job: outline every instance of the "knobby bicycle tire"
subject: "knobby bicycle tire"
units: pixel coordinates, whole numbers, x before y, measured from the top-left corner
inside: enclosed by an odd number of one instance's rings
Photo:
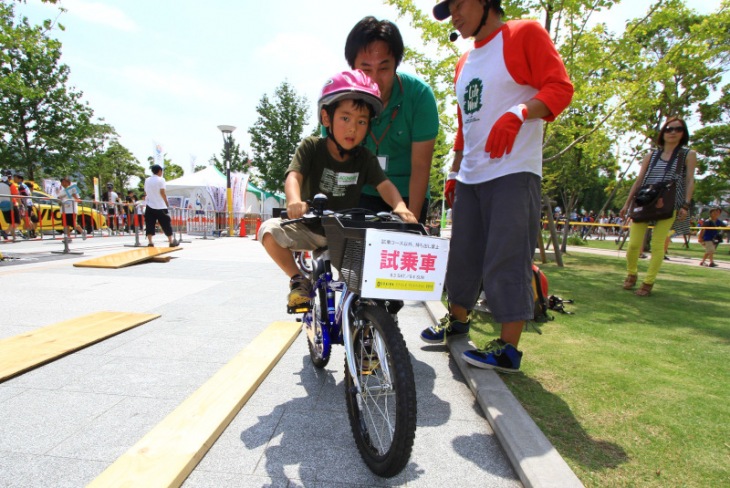
[[[408,351],[401,332],[395,325],[391,315],[381,308],[374,306],[363,306],[356,313],[355,320],[362,319],[364,323],[362,327],[355,327],[354,352],[362,393],[358,395],[345,360],[345,390],[351,427],[358,450],[371,471],[382,477],[392,477],[399,473],[408,463],[414,442],[417,414],[415,381]],[[383,358],[376,352],[380,349],[385,352]],[[390,380],[385,372],[389,370]],[[383,347],[377,346],[379,340]]]

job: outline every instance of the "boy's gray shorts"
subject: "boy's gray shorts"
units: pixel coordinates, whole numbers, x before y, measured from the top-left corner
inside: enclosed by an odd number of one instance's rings
[[[274,239],[279,246],[295,251],[312,251],[327,245],[326,237],[314,231],[308,226],[300,222],[298,222],[284,226],[281,225],[282,219],[278,218],[272,218],[262,223],[257,236],[258,240],[262,241],[265,234],[269,233]]]
[[[496,322],[503,323],[533,319],[534,297],[531,265],[537,242],[540,213],[541,183],[539,175],[524,172],[509,175],[476,185],[469,185],[457,182],[452,217],[452,231],[446,280],[449,301],[468,310],[473,309],[483,282],[487,304]]]

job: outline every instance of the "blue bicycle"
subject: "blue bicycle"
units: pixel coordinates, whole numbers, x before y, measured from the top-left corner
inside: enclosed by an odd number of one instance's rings
[[[417,414],[415,382],[409,353],[402,335],[384,302],[360,296],[364,257],[365,232],[367,228],[383,229],[429,235],[421,224],[408,224],[396,221],[397,217],[389,213],[373,214],[368,210],[354,209],[337,213],[325,211],[326,197],[317,194],[310,207],[310,212],[300,219],[287,220],[282,223],[304,222],[323,226],[328,242],[328,247],[314,251],[312,263],[312,293],[310,303],[294,309],[289,313],[302,313],[302,327],[307,339],[311,360],[315,367],[323,368],[329,363],[332,344],[339,344],[345,347],[345,393],[352,433],[361,456],[372,471],[381,477],[391,477],[399,473],[409,461],[415,435]],[[333,268],[340,272],[335,280]]]

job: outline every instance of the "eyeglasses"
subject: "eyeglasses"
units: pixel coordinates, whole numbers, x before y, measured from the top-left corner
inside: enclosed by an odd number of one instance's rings
[[[683,127],[678,127],[674,126],[676,127],[668,127],[665,129],[665,133],[681,133],[685,130],[684,129]]]

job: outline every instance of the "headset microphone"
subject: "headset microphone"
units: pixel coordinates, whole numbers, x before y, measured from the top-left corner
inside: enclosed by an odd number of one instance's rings
[[[457,32],[452,32],[449,37],[450,42],[454,42],[458,39],[459,35]]]

